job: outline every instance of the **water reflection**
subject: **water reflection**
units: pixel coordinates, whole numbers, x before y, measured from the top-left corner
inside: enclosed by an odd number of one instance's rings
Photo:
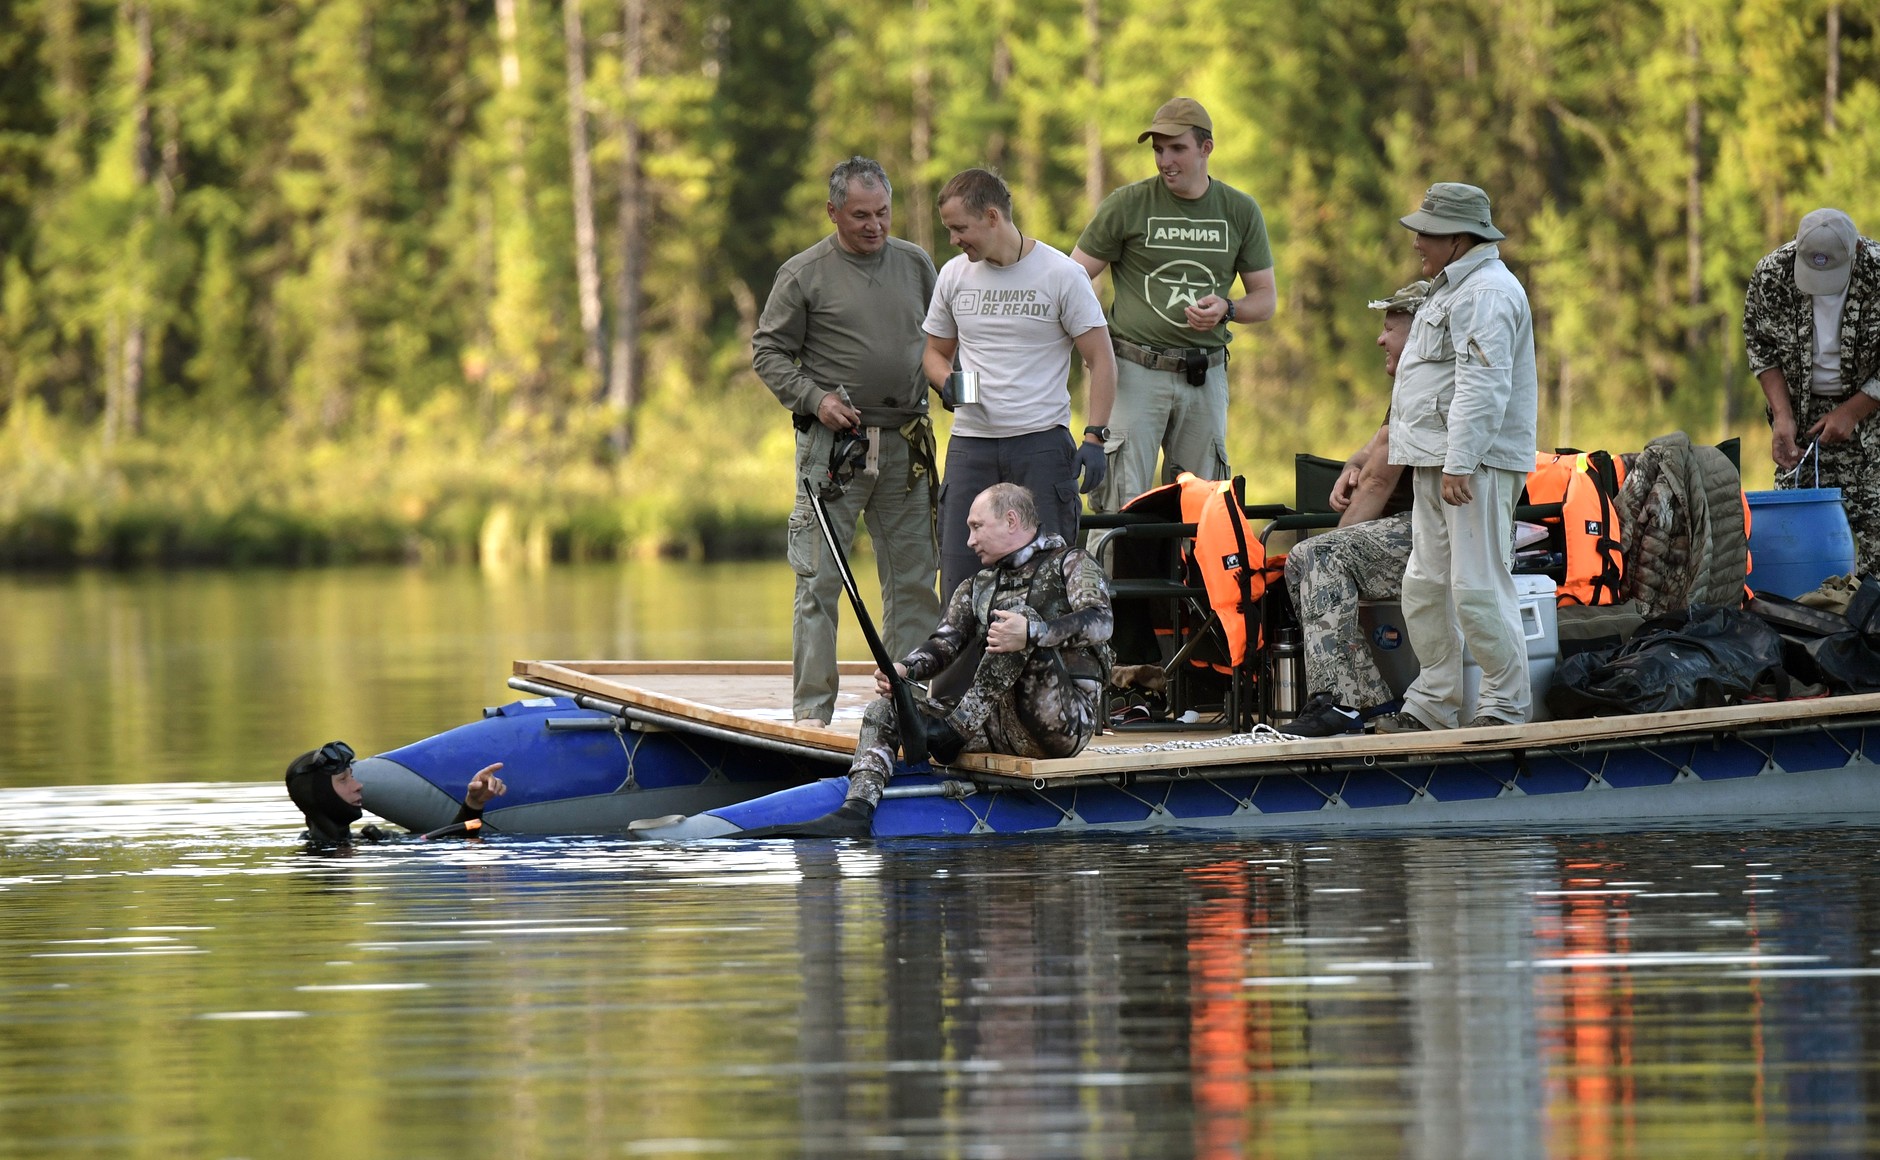
[[[1193,836],[863,845],[759,843],[669,849],[601,839],[391,845],[339,858],[303,854],[273,785],[202,784],[0,791],[0,1140],[37,1153],[476,1155],[1308,1156],[1337,1155],[1617,1157],[1720,1154],[1861,1155],[1872,1132],[1876,1068],[1865,1044],[1880,1028],[1870,831],[1252,842]]]
[[[652,561],[507,573],[472,569],[355,568],[289,571],[0,575],[6,647],[0,650],[0,786],[276,779],[295,752],[343,736],[364,753],[391,748],[473,719],[484,705],[515,699],[504,683],[517,658],[788,659],[792,574],[783,563],[701,565]],[[845,658],[867,655],[856,633],[842,637]]]
[[[1866,1155],[1874,1133],[1880,970],[1873,831],[1259,841],[1207,836],[667,848],[585,838],[363,848],[346,858],[304,854],[277,778],[288,755],[332,735],[377,749],[452,726],[508,694],[501,681],[515,656],[786,657],[790,576],[783,567],[637,564],[504,576],[465,570],[0,577],[10,636],[0,655],[0,788],[0,852],[0,1154],[319,1155],[1197,1156],[1654,1157],[1669,1155]]]

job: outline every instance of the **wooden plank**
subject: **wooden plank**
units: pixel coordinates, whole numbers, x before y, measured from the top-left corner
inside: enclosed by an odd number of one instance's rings
[[[632,676],[589,675],[589,683],[580,690],[628,702],[638,701],[645,693],[703,705],[759,721],[789,721],[792,716],[792,687],[788,675],[704,675],[684,673],[658,673]],[[875,697],[872,678],[847,676],[840,678],[833,728],[853,736],[858,730],[863,710]],[[536,662],[530,679],[541,681],[539,666],[554,662]]]
[[[999,754],[966,754],[954,767],[964,771],[1051,780],[1183,767],[1198,768],[1368,756],[1398,760],[1618,740],[1813,721],[1880,712],[1880,693],[1789,702],[1392,735],[1358,735],[1267,744],[1135,753],[1104,751],[1220,737],[1221,733],[1196,730],[1102,734],[1077,758],[1035,759]],[[734,662],[516,661],[516,673],[551,685],[759,736],[787,739],[831,750],[852,751],[859,722],[857,706],[873,699],[872,665],[857,661],[843,664],[842,696],[847,706],[829,729],[800,729],[790,722],[789,665],[778,662]]]
[[[514,661],[516,674],[551,686],[751,734],[786,739],[834,751],[853,752],[859,727],[859,710],[844,711],[839,703],[837,719],[823,729],[797,728],[789,719],[790,699],[789,666],[774,674],[763,663],[713,662],[567,662]],[[863,705],[874,698],[873,664],[843,664],[842,700]],[[956,769],[1003,772],[993,761],[1014,759],[985,754],[969,754],[956,763]],[[776,678],[765,687],[753,686],[753,680]]]
[[[511,670],[517,675],[528,675],[524,666],[545,663],[590,675],[624,676],[679,674],[688,675],[714,675],[791,676],[792,669],[789,661],[701,661],[558,660],[544,662],[514,661]],[[872,662],[838,661],[838,674],[846,676],[871,676],[876,669]]]
[[[1304,760],[1313,758],[1374,756],[1395,759],[1466,754],[1473,751],[1549,746],[1741,728],[1755,725],[1796,723],[1880,712],[1880,693],[1851,696],[1623,716],[1563,720],[1487,728],[1386,735],[1372,734],[1233,747],[1133,754],[1104,754],[1099,749],[1148,743],[1124,739],[1125,735],[1105,734],[1077,757],[1065,759],[1030,759],[995,755],[992,760],[997,772],[1046,780],[1136,770]]]
[[[747,714],[732,712],[716,705],[655,691],[646,687],[587,673],[552,662],[529,661],[516,663],[518,674],[557,687],[757,736],[767,736],[836,751],[852,751],[855,744],[853,735],[826,728],[816,729],[798,727],[787,720],[768,720]]]

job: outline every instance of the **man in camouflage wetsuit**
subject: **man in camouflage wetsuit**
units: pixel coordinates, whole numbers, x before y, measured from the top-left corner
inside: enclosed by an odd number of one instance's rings
[[[1299,715],[1282,729],[1297,736],[1317,737],[1362,731],[1365,720],[1394,707],[1394,696],[1371,655],[1358,621],[1359,600],[1398,600],[1412,541],[1408,496],[1398,496],[1405,469],[1389,462],[1388,422],[1347,462],[1331,495],[1332,508],[1343,513],[1337,530],[1303,540],[1287,556],[1284,574],[1303,633],[1307,686],[1313,693]],[[1414,282],[1369,307],[1384,311],[1383,327],[1376,341],[1385,352],[1385,373],[1394,377],[1415,312],[1429,292],[1429,281]]]
[[[922,723],[935,764],[948,764],[964,752],[995,752],[1029,757],[1062,758],[1080,753],[1097,730],[1109,657],[1112,616],[1107,578],[1094,559],[1053,533],[1041,533],[1035,501],[1028,488],[1001,482],[978,493],[967,518],[968,543],[984,567],[957,587],[934,634],[895,666],[906,679],[923,682],[946,668],[975,639],[987,646],[969,689],[953,708],[925,701]],[[876,672],[878,698],[866,708],[843,807],[816,821],[786,828],[792,836],[867,836],[874,812],[892,773],[900,736],[886,674]]]
[[[1819,441],[1819,486],[1839,487],[1856,543],[1856,569],[1863,574],[1880,573],[1880,420],[1872,416],[1880,407],[1880,242],[1860,236],[1850,216],[1837,209],[1817,209],[1803,217],[1796,239],[1760,259],[1749,283],[1743,325],[1747,356],[1767,399],[1778,488],[1817,487],[1816,464],[1803,462],[1804,446]]]

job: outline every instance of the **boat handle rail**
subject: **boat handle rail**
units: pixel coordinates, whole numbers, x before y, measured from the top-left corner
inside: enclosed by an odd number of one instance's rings
[[[978,793],[978,787],[969,782],[953,779],[945,779],[935,783],[916,785],[889,785],[882,793],[883,799],[898,798],[916,798],[937,797],[960,800]]]

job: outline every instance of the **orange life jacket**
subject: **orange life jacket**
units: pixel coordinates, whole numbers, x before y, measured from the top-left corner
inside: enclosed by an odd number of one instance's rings
[[[1623,463],[1603,451],[1581,452],[1536,453],[1536,466],[1527,479],[1527,502],[1533,505],[1562,504],[1562,516],[1542,521],[1558,530],[1564,543],[1565,574],[1558,586],[1557,602],[1562,605],[1608,605],[1620,602],[1624,571],[1617,498],[1624,476]]]
[[[1283,555],[1268,561],[1257,537],[1248,529],[1241,501],[1245,480],[1211,481],[1184,471],[1175,482],[1146,491],[1123,506],[1125,511],[1154,513],[1173,522],[1196,524],[1196,533],[1183,552],[1183,568],[1189,586],[1206,588],[1210,609],[1219,616],[1229,648],[1225,657],[1213,649],[1213,660],[1191,656],[1190,664],[1227,673],[1247,658],[1250,622],[1255,643],[1259,640],[1258,602],[1265,593],[1269,577],[1283,566]],[[1154,632],[1163,636],[1173,629],[1158,623]]]
[[[1175,482],[1181,488],[1184,523],[1191,519],[1197,526],[1190,556],[1208,594],[1209,604],[1222,623],[1229,646],[1229,663],[1237,667],[1246,661],[1250,634],[1257,645],[1259,635],[1258,602],[1265,593],[1268,573],[1264,551],[1257,537],[1249,531],[1241,500],[1245,480],[1239,476],[1230,481],[1209,481],[1184,471]]]

